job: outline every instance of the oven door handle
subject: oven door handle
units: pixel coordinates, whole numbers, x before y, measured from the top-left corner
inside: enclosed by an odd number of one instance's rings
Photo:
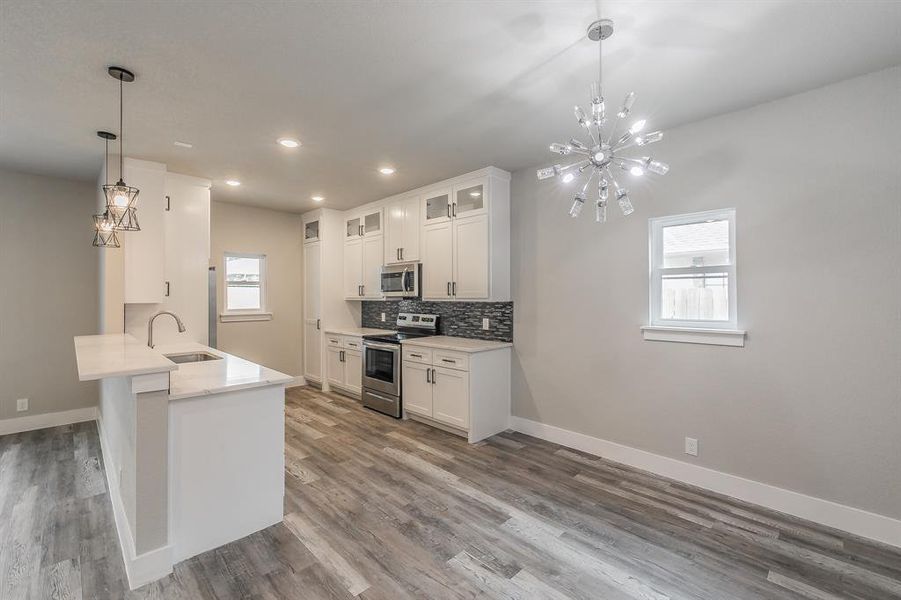
[[[373,392],[367,389],[365,394],[367,394],[381,400],[393,403],[397,402],[396,401],[396,399],[390,398]]]
[[[399,351],[400,347],[399,345],[388,344],[376,342],[372,342],[364,340],[363,345],[364,347],[371,348],[386,350],[391,351]]]

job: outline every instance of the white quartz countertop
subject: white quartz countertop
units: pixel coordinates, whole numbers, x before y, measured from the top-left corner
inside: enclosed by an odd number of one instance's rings
[[[161,344],[152,349],[130,334],[107,334],[88,336],[78,336],[74,339],[79,380],[83,381],[166,372],[170,372],[170,400],[175,400],[268,385],[290,383],[293,377],[233,355],[193,342],[170,344]],[[219,360],[177,364],[167,358],[164,354],[176,354],[206,352],[223,358]]]
[[[102,335],[76,336],[74,340],[79,381],[97,380],[109,377],[136,375],[178,370],[178,365],[167,359],[160,353],[150,348],[132,335],[123,333]]]
[[[323,329],[326,334],[328,334],[355,336],[361,337],[365,335],[390,334],[395,333],[395,331],[386,329],[355,327],[331,327]]]
[[[180,364],[177,370],[170,375],[170,400],[175,400],[276,384],[285,384],[293,381],[293,377],[228,353],[193,342],[172,344],[160,344],[154,349],[161,354],[176,354],[198,352],[205,352],[222,357],[222,359]]]
[[[415,346],[433,348],[470,353],[494,350],[503,348],[512,347],[513,343],[448,336],[430,336],[426,337],[403,340],[400,343],[405,346]]]

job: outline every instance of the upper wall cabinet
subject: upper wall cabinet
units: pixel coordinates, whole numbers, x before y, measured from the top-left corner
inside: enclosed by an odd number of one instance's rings
[[[382,210],[378,209],[366,211],[345,219],[345,230],[343,282],[345,300],[381,299],[380,273],[384,257],[384,243],[382,229]]]
[[[422,290],[424,300],[477,300],[508,301],[510,296],[509,233],[509,175],[493,169],[488,174],[458,181],[452,187],[423,194],[421,206],[424,212],[422,254]]]
[[[345,219],[346,227],[345,240],[355,239],[363,237],[380,236],[383,234],[382,220],[382,209],[373,209],[367,211],[355,214]]]
[[[411,196],[388,203],[385,208],[385,223],[386,227],[385,240],[385,260],[386,264],[420,261],[420,196]]]
[[[166,183],[167,173],[165,164],[125,158],[124,163],[124,179],[129,185],[139,189],[136,204],[140,231],[119,234],[122,241],[124,260],[124,303],[163,303],[166,296],[166,259],[164,215],[166,208]]]

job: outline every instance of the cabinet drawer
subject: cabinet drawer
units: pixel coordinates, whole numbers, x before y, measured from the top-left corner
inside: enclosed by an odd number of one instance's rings
[[[362,350],[362,339],[359,337],[344,336],[343,341],[342,347],[351,350]]]
[[[469,355],[465,353],[443,350],[435,350],[433,361],[434,366],[467,371],[469,370]]]
[[[333,334],[326,334],[326,340],[327,346],[335,347],[340,348],[342,345],[342,336]]]
[[[409,347],[411,348],[403,347],[403,359],[407,361],[430,365],[432,364],[432,350],[427,348],[417,347]]]

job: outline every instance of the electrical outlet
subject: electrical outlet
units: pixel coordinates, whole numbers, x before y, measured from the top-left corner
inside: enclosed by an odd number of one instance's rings
[[[28,398],[21,398],[17,400],[17,411],[20,412],[27,411],[29,402]]]
[[[381,321],[384,322],[386,321],[386,313],[382,312],[381,315]]]
[[[483,318],[482,321],[482,329],[485,330],[489,330],[490,326],[489,318]]]
[[[698,456],[698,440],[694,438],[686,437],[685,440],[685,453],[694,456]]]

